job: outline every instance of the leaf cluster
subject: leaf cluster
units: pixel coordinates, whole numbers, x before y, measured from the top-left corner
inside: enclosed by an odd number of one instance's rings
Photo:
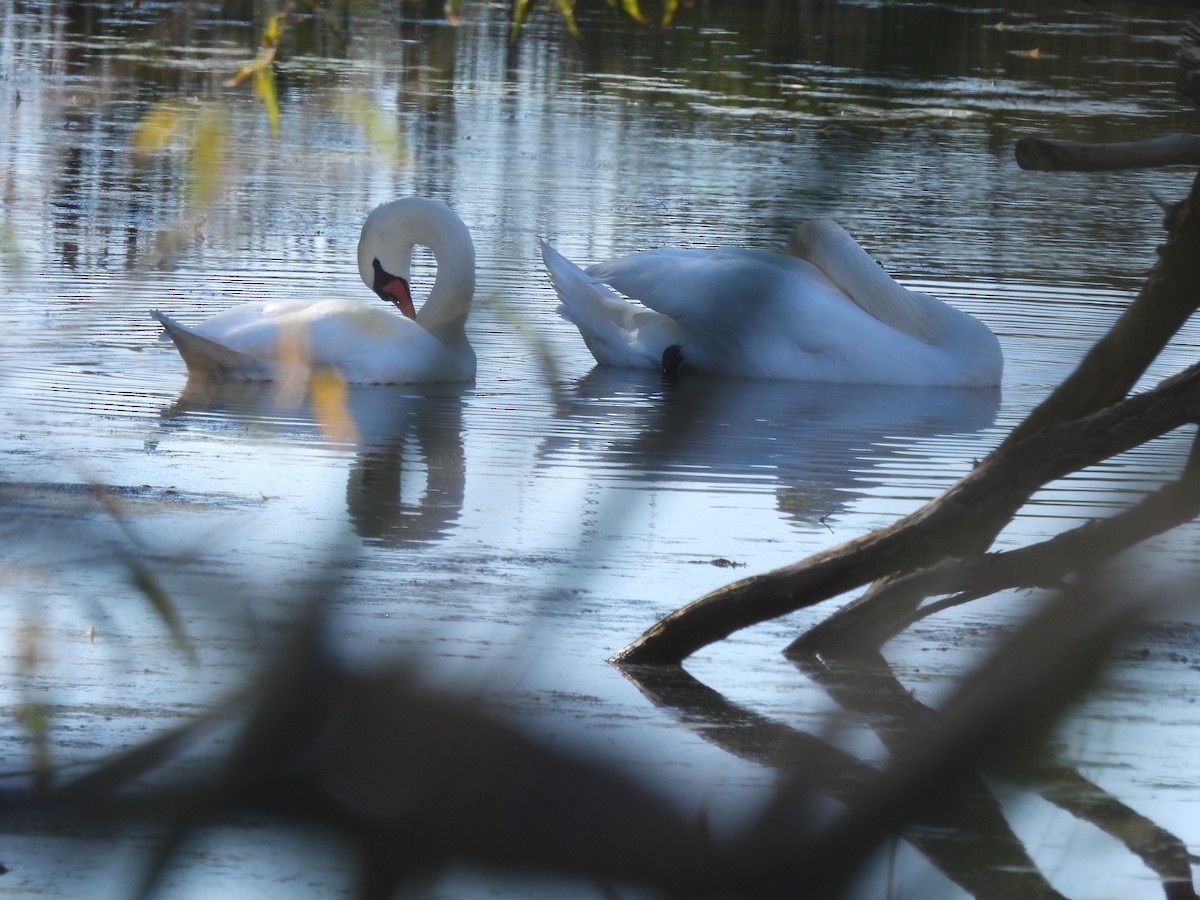
[[[654,21],[642,11],[638,0],[606,0],[607,5],[618,15],[628,21],[641,25],[650,25]],[[582,35],[575,18],[576,0],[552,0],[552,4],[560,16],[571,35],[577,39],[581,39]],[[511,14],[511,39],[516,40],[528,18],[535,0],[513,0]],[[658,24],[662,27],[669,25],[678,9],[679,0],[661,0],[661,11],[658,17]],[[446,6],[458,8],[458,0],[449,0]]]

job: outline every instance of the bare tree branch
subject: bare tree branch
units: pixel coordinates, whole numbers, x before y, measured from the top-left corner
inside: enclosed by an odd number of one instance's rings
[[[1200,434],[1196,435],[1183,476],[1143,498],[1141,502],[1107,519],[1095,520],[1038,544],[1010,551],[947,560],[928,568],[879,583],[857,600],[837,610],[793,641],[784,652],[790,658],[834,652],[840,647],[876,648],[923,617],[1005,589],[1024,587],[1060,587],[1066,576],[1200,515]],[[915,609],[924,598],[956,592],[952,597]]]
[[[697,650],[742,628],[804,608],[891,574],[910,572],[968,551],[994,535],[1020,506],[1042,485],[1137,446],[1188,423],[1200,420],[1200,363],[1167,380],[1159,386],[1085,418],[1045,428],[993,455],[935,500],[894,524],[798,563],[724,586],[666,616],[609,660],[621,664],[677,664]]]
[[[1159,249],[1159,257],[1135,299],[1112,327],[1094,346],[1076,368],[1001,444],[1002,449],[1047,425],[1060,423],[1095,411],[1116,402],[1130,391],[1170,340],[1200,305],[1200,292],[1194,288],[1200,281],[1200,181],[1198,177],[1180,207],[1165,242]]]

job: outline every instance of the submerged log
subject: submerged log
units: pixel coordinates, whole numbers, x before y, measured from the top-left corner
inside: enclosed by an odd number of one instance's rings
[[[1147,168],[1156,168],[1179,165],[1200,166],[1200,135],[1178,133],[1135,142],[1094,143],[1027,137],[1018,140],[1015,151],[1017,162],[1023,169],[1045,171],[1108,171]]]

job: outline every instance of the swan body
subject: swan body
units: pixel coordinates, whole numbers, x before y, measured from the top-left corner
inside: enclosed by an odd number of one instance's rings
[[[451,209],[438,201],[412,197],[384,203],[371,212],[364,223],[358,247],[359,271],[365,283],[397,309],[340,299],[309,301],[287,300],[241,303],[195,326],[186,326],[157,310],[150,312],[164,327],[163,340],[172,340],[192,373],[236,379],[265,380],[281,377],[285,369],[296,366],[334,368],[351,383],[418,383],[467,381],[474,377],[477,363],[464,329],[475,286],[475,251],[467,227]],[[429,246],[438,264],[435,282],[419,311],[415,310],[407,287],[414,245]]]
[[[997,338],[981,321],[932,297],[900,286],[835,221],[815,220],[797,227],[783,253],[737,248],[648,250],[609,260],[582,270],[542,241],[542,256],[560,301],[559,314],[575,325],[598,363],[618,367],[692,371],[722,375],[854,383],[972,387],[996,386],[1000,381],[1004,362]]]

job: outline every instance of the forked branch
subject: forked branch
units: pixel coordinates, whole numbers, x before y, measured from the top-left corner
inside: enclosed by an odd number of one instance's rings
[[[629,665],[678,664],[698,649],[741,629],[818,603],[886,576],[910,572],[967,552],[983,540],[989,541],[1025,501],[1045,484],[1137,446],[1191,422],[1200,421],[1200,363],[1147,391],[1086,417],[1043,429],[991,456],[936,500],[885,528],[787,567],[734,582],[690,603],[661,620],[610,660]]]

